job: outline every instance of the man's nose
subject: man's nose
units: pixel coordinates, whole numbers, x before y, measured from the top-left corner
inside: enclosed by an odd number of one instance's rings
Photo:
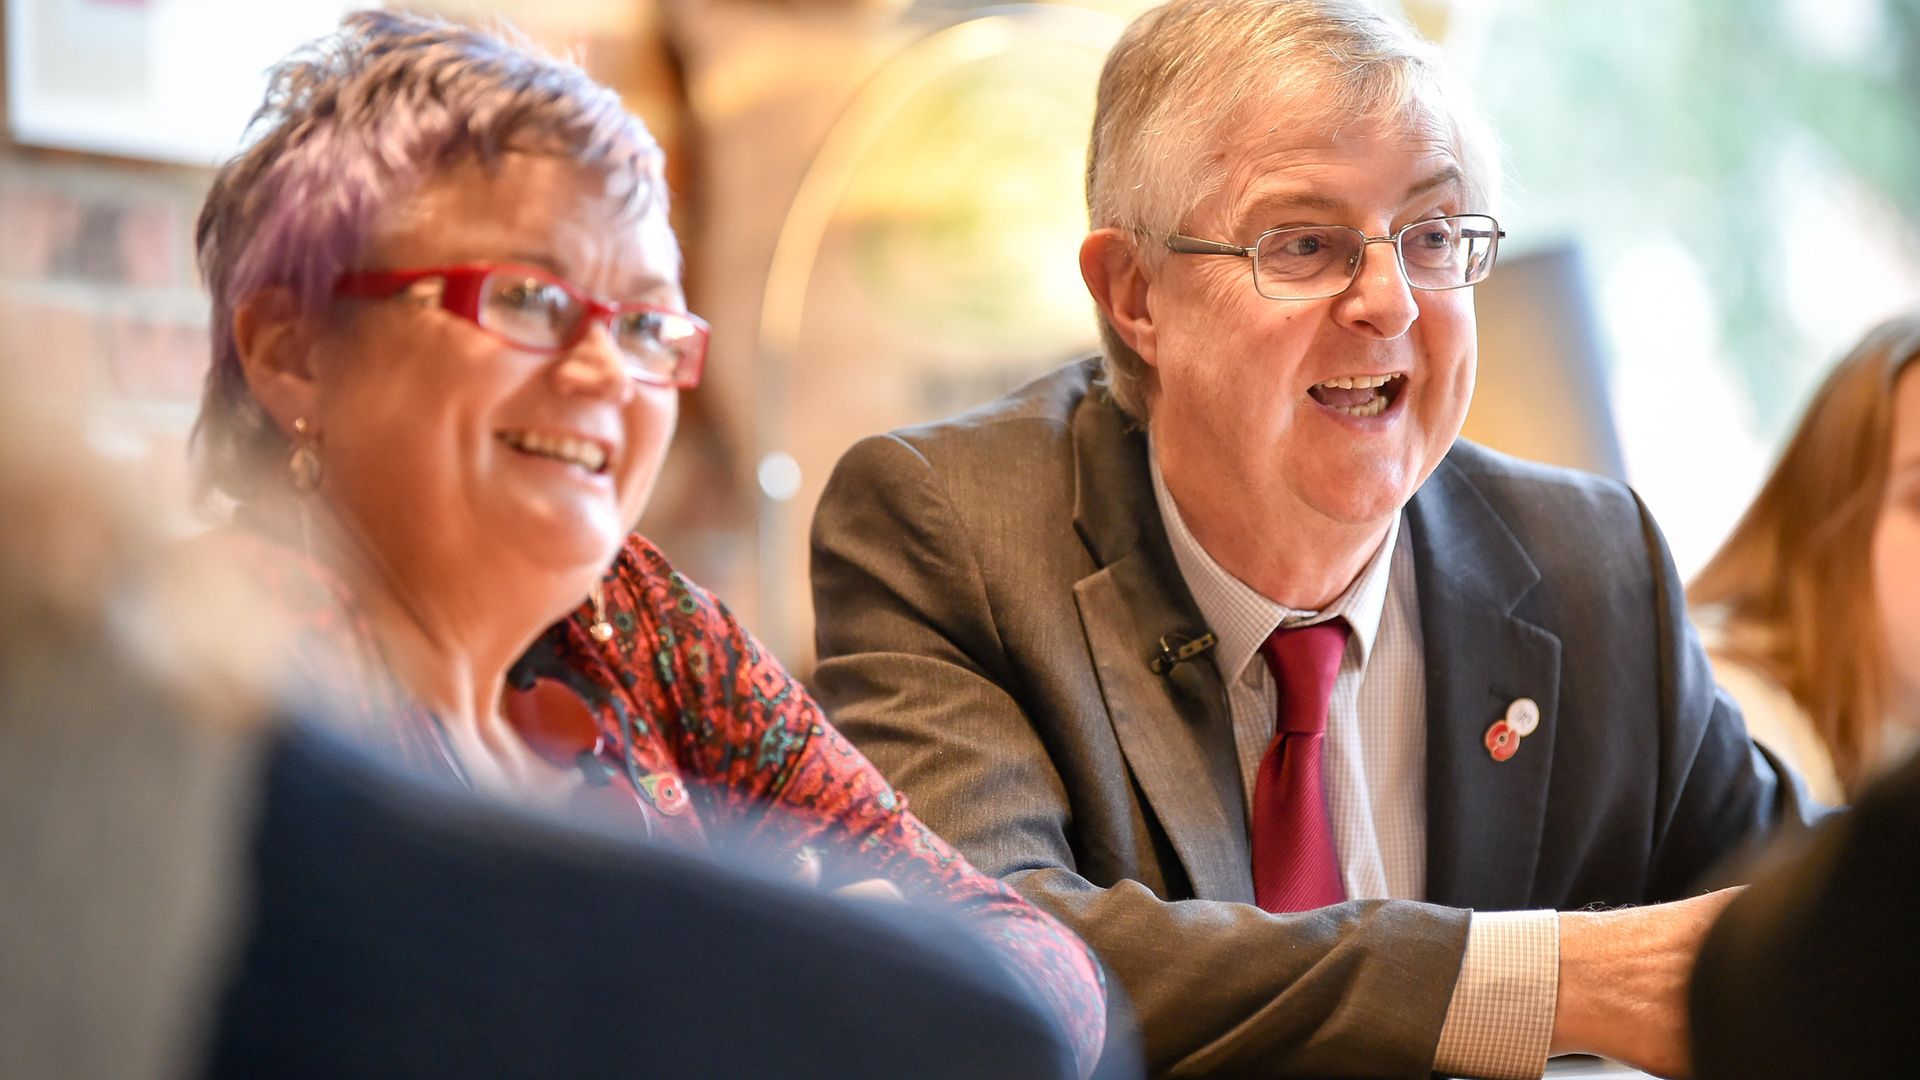
[[[1397,338],[1406,332],[1418,316],[1418,307],[1400,259],[1397,241],[1391,237],[1366,237],[1361,251],[1356,274],[1348,289],[1336,298],[1336,316],[1356,331],[1385,339]]]

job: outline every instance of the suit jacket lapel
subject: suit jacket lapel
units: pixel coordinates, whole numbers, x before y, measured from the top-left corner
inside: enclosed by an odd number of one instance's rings
[[[1427,899],[1438,903],[1494,910],[1528,908],[1544,822],[1558,711],[1560,641],[1555,635],[1512,614],[1523,597],[1539,580],[1538,570],[1484,497],[1450,461],[1443,461],[1408,507],[1408,525],[1413,529],[1427,686]],[[1505,762],[1494,759],[1486,744],[1487,729],[1522,697],[1531,698],[1540,708],[1540,725]]]
[[[1224,686],[1209,655],[1178,665],[1162,676],[1149,669],[1163,635],[1196,638],[1208,631],[1173,560],[1150,486],[1144,437],[1127,429],[1122,415],[1094,389],[1079,405],[1072,420],[1077,476],[1075,526],[1100,569],[1075,584],[1074,593],[1101,690],[1118,742],[1147,802],[1180,860],[1197,897],[1248,902],[1253,900],[1244,800]]]

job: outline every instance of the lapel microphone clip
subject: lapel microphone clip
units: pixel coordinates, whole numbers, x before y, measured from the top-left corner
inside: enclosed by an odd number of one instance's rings
[[[1218,643],[1214,633],[1207,632],[1195,639],[1182,634],[1163,635],[1158,642],[1158,655],[1149,662],[1150,669],[1155,675],[1168,676],[1178,664],[1189,661],[1213,648]]]

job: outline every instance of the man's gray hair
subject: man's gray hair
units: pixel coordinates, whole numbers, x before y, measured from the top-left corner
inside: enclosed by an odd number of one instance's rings
[[[288,453],[287,441],[247,388],[231,325],[238,305],[265,288],[287,288],[303,311],[322,311],[340,274],[352,268],[384,212],[454,166],[471,160],[490,165],[512,152],[564,157],[609,179],[611,193],[629,214],[666,213],[660,147],[642,123],[626,111],[618,96],[572,65],[540,53],[505,27],[495,34],[431,17],[365,10],[345,16],[338,32],[311,44],[273,69],[266,97],[247,129],[251,143],[217,172],[196,227],[199,266],[212,300],[212,360],[193,437],[198,488],[203,497],[216,490],[243,501],[253,493],[262,465]]]
[[[1086,170],[1090,226],[1131,232],[1143,258],[1157,266],[1166,237],[1179,229],[1181,215],[1216,192],[1226,180],[1225,150],[1232,133],[1285,107],[1287,124],[1307,135],[1357,121],[1436,122],[1450,137],[1475,212],[1492,212],[1499,181],[1498,153],[1489,128],[1452,77],[1437,48],[1406,25],[1356,0],[1177,0],[1139,16],[1110,52],[1100,80]],[[1106,381],[1117,404],[1138,422],[1148,418],[1147,366],[1101,316]]]

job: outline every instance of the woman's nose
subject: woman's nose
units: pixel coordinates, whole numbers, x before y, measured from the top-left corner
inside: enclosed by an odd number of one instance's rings
[[[633,394],[634,388],[627,362],[615,341],[606,318],[590,317],[587,325],[580,337],[563,355],[555,370],[562,379],[564,388],[576,392],[613,395],[622,402]]]

